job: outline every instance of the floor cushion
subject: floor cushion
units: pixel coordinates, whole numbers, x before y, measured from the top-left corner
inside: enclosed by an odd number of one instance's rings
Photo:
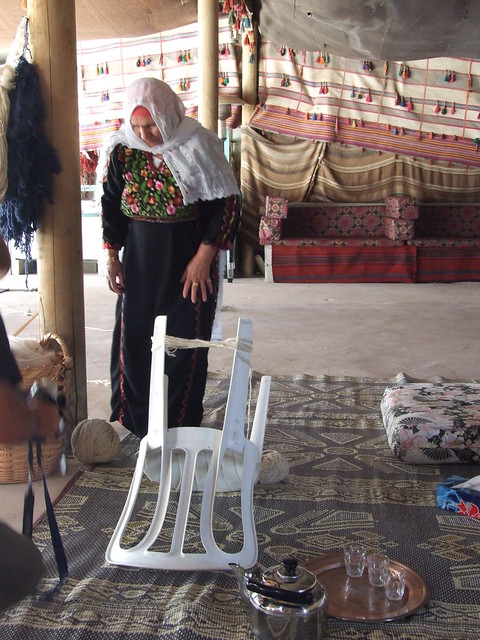
[[[404,462],[413,464],[466,463],[480,463],[480,384],[454,383],[438,383],[414,383],[396,384],[386,388],[381,401],[381,412],[389,444],[395,456]]]

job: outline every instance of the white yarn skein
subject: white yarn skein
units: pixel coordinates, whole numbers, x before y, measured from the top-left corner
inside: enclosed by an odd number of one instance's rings
[[[14,86],[14,80],[16,73],[12,66],[7,64],[0,67],[0,158],[0,203],[4,199],[7,191],[8,183],[7,171],[8,167],[8,149],[6,136],[8,124],[10,108],[10,101],[8,93]]]
[[[263,452],[258,482],[262,484],[274,484],[283,480],[288,476],[289,470],[289,465],[287,460],[283,454],[275,450],[268,450]]]
[[[94,464],[110,462],[117,456],[120,450],[120,439],[118,434],[110,423],[102,419],[86,419],[77,424],[72,434],[71,442],[73,455],[81,464]]]

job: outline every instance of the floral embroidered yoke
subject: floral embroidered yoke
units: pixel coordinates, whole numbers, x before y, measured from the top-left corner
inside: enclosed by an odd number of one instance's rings
[[[158,168],[154,164],[152,154],[136,149],[127,148],[122,145],[119,151],[119,158],[124,160],[124,175],[125,185],[122,196],[121,207],[122,213],[129,217],[156,220],[162,218],[166,222],[195,219],[198,215],[198,208],[193,205],[184,205],[181,192],[169,168],[162,160]]]
[[[219,249],[226,249],[230,248],[238,226],[240,214],[240,196],[236,195],[210,200],[201,200],[186,206],[176,180],[166,163],[162,162],[156,168],[151,153],[118,144],[111,155],[104,183],[104,193],[102,199],[102,222],[104,246],[110,249],[121,249],[126,242],[131,221],[142,221],[148,223],[175,223],[195,222],[197,226],[198,242],[207,242]]]

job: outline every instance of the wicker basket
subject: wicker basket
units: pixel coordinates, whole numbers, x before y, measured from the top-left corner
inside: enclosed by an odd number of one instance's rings
[[[29,367],[21,368],[22,379],[21,386],[24,391],[28,391],[34,382],[45,378],[55,381],[57,385],[57,403],[61,414],[65,414],[69,379],[72,366],[72,362],[64,341],[57,335],[49,333],[40,340],[39,345],[46,351],[54,351],[56,355],[55,361],[48,365],[37,367]],[[27,482],[28,478],[27,447],[25,443],[0,445],[0,484]],[[50,474],[58,470],[63,447],[63,437],[52,443],[42,443],[42,451],[45,474]],[[33,471],[33,479],[40,479],[42,472],[34,459]]]

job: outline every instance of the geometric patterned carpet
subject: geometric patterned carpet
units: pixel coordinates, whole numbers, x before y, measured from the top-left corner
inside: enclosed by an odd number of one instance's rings
[[[276,564],[287,555],[295,555],[301,563],[327,553],[340,551],[348,540],[362,541],[371,550],[383,550],[393,559],[414,569],[427,583],[431,594],[426,604],[410,617],[388,622],[363,623],[330,618],[328,638],[347,640],[430,640],[478,640],[480,636],[480,522],[435,508],[435,492],[438,482],[452,474],[470,477],[479,474],[480,468],[468,465],[408,466],[395,459],[389,449],[380,414],[380,401],[384,388],[395,380],[377,380],[348,377],[278,376],[272,382],[264,450],[275,449],[287,456],[291,471],[285,481],[272,485],[256,484],[254,496],[255,515],[259,545],[259,563],[263,569]],[[0,618],[0,640],[146,640],[161,639],[190,640],[248,640],[254,637],[240,602],[236,582],[232,572],[178,572],[119,567],[106,564],[103,556],[126,499],[139,442],[131,435],[122,444],[121,453],[113,463],[88,470],[76,477],[56,504],[56,513],[69,564],[70,575],[55,596],[48,601],[40,594],[5,612]],[[208,423],[221,424],[229,379],[212,373],[208,383],[205,418]],[[47,570],[40,591],[46,594],[58,580],[46,520],[36,525],[33,539],[42,550]],[[227,544],[236,545],[234,522],[239,510],[238,493],[222,495],[221,513],[215,524]],[[145,524],[156,495],[154,483],[143,482],[131,540]],[[252,404],[254,408],[259,376],[253,375]]]

